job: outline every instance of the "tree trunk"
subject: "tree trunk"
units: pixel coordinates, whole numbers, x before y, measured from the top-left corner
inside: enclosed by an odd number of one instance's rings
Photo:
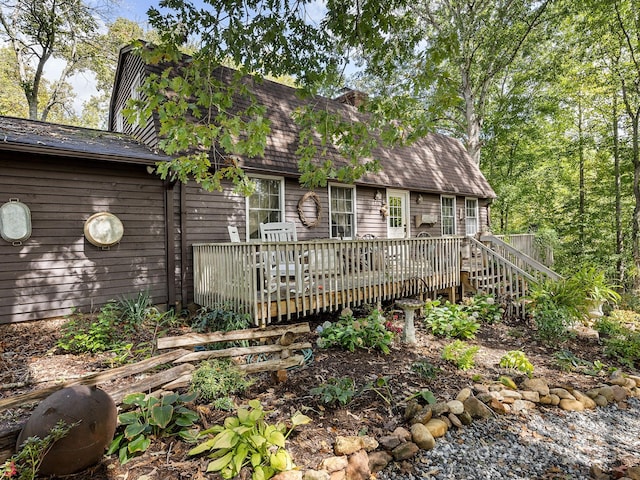
[[[632,129],[632,154],[634,170],[633,183],[633,188],[635,204],[633,213],[632,226],[632,254],[636,272],[640,272],[640,157],[639,152],[638,111],[635,115],[631,115]],[[633,279],[633,288],[635,292],[640,292],[640,274],[636,273]]]
[[[615,218],[616,240],[615,251],[617,259],[616,267],[619,285],[624,285],[625,269],[625,263],[623,257],[623,250],[624,248],[623,241],[621,197],[622,199],[621,188],[620,158],[619,143],[618,114],[617,109],[617,97],[615,93],[613,95],[612,117],[613,139],[614,171],[615,205]]]

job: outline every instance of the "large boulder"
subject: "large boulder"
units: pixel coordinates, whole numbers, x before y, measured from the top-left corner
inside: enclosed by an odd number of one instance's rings
[[[76,424],[65,437],[56,442],[45,456],[39,470],[40,475],[69,475],[80,471],[98,462],[102,457],[106,448],[111,442],[115,432],[117,420],[117,410],[114,401],[106,392],[94,387],[78,385],[59,390],[48,397],[37,406],[18,437],[16,448],[17,450],[27,438],[36,436],[42,438],[48,435],[53,427],[61,420],[68,426]]]

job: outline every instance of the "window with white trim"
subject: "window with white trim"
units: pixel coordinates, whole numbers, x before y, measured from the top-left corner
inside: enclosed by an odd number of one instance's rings
[[[135,101],[139,100],[141,99],[141,95],[139,90],[141,85],[141,75],[139,72],[134,79],[131,86],[130,93],[130,98]],[[141,113],[138,109],[135,119],[134,127],[140,126],[142,122],[141,121]]]
[[[456,201],[455,197],[441,196],[441,215],[442,231],[442,235],[456,235],[456,220],[455,216],[456,208]]]
[[[330,202],[329,200],[330,234],[331,238],[355,238],[355,188],[347,186],[329,185],[329,192]]]
[[[478,231],[479,227],[479,221],[478,200],[474,198],[465,198],[465,225],[466,235],[471,236],[476,235]]]
[[[123,133],[124,131],[124,118],[123,111],[122,107],[119,107],[116,113],[115,120],[115,131],[119,133]]]
[[[251,181],[255,182],[256,188],[253,194],[247,198],[247,230],[249,239],[260,239],[259,223],[279,222],[284,221],[284,182],[282,178],[252,177]]]

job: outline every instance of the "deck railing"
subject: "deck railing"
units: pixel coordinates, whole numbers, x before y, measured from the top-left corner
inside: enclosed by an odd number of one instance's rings
[[[554,262],[553,251],[552,247],[542,247],[536,240],[536,235],[532,233],[525,234],[515,234],[495,235],[495,237],[509,244],[522,253],[547,266],[547,267],[552,266]]]
[[[246,243],[194,244],[194,301],[206,307],[224,304],[236,311],[250,314],[257,325],[265,325],[274,320],[280,321],[325,311],[336,311],[343,308],[457,287],[460,283],[460,251],[463,237],[439,237],[435,238],[383,239],[343,241],[330,240],[283,243]]]
[[[509,315],[521,316],[524,310],[523,300],[527,294],[529,283],[537,281],[535,277],[495,251],[473,238],[469,238],[470,245],[469,268],[469,279],[471,283],[479,292],[495,296],[505,303],[510,310]]]

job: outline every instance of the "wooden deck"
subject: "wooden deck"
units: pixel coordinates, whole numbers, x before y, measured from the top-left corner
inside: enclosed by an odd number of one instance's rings
[[[460,284],[461,254],[464,237],[439,237],[435,238],[385,239],[343,241],[328,240],[307,242],[194,244],[194,295],[196,303],[206,307],[223,304],[237,311],[250,314],[258,326],[327,311],[337,311],[343,308],[445,290],[454,291]]]

